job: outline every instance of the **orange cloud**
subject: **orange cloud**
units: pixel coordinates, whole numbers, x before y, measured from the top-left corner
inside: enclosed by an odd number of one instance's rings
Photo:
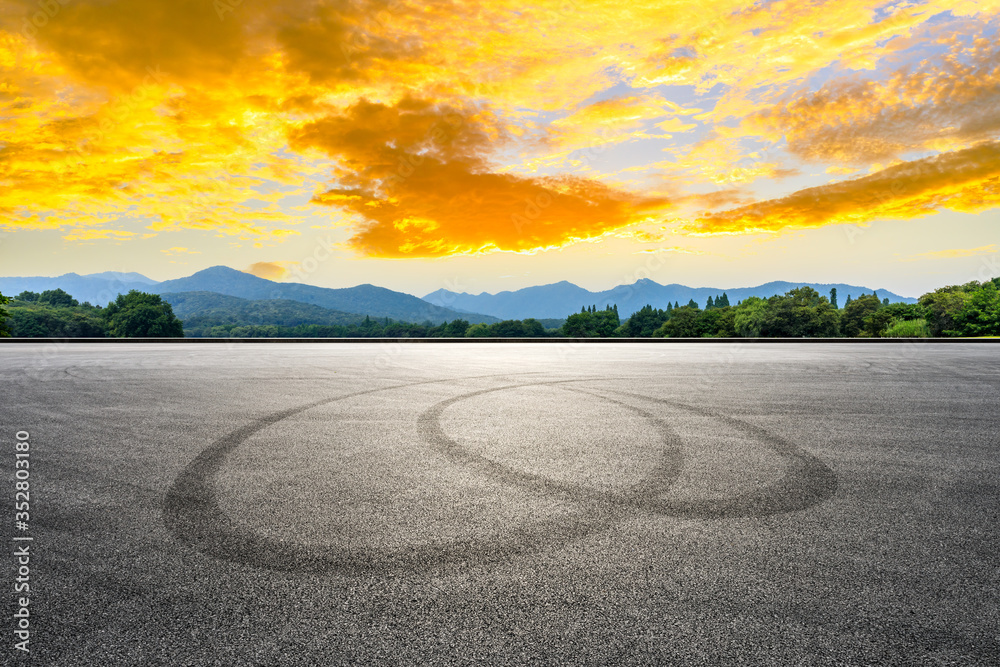
[[[274,281],[280,281],[286,278],[290,274],[290,270],[285,266],[283,262],[257,262],[244,269],[245,272],[261,278]]]
[[[879,219],[909,219],[932,214],[942,209],[966,212],[976,212],[1000,206],[1000,141],[893,166],[864,177],[802,190],[787,196],[704,216],[685,226],[694,233],[746,233],[794,228],[813,228],[831,224],[853,223],[857,224]]]
[[[665,199],[641,196],[578,177],[529,178],[491,171],[488,156],[507,139],[490,114],[482,109],[458,108],[407,98],[394,106],[362,101],[340,114],[306,124],[292,133],[291,144],[295,149],[320,148],[339,160],[338,185],[315,197],[316,202],[347,209],[363,219],[349,245],[365,255],[383,257],[430,257],[497,250],[532,251],[590,238],[633,224],[667,205]]]
[[[497,250],[530,251],[603,235],[655,215],[668,205],[664,197],[639,194],[609,179],[635,166],[613,163],[589,164],[573,151],[632,140],[637,161],[664,147],[665,134],[696,133],[693,144],[680,135],[660,173],[642,176],[655,187],[669,188],[672,199],[737,206],[744,194],[684,195],[709,185],[742,186],[795,173],[792,158],[852,165],[890,164],[908,151],[953,151],[997,138],[998,55],[983,26],[995,25],[1000,0],[927,0],[901,4],[878,0],[786,3],[680,0],[592,0],[583,8],[565,0],[462,2],[450,0],[72,0],[5,0],[0,20],[0,218],[3,228],[102,229],[107,225],[162,230],[184,228],[232,236],[236,242],[278,243],[303,221],[357,225],[351,244],[361,253],[391,257],[418,257]],[[920,40],[945,44],[949,55],[885,76],[888,62]],[[979,210],[995,201],[988,182],[946,196],[947,207]],[[830,70],[871,72],[872,83],[844,78],[816,92],[801,92],[802,84]],[[688,86],[683,108],[653,88],[664,83]],[[855,217],[892,214],[891,209],[861,203]],[[310,208],[293,198],[322,189]],[[749,119],[735,128],[726,118]]]

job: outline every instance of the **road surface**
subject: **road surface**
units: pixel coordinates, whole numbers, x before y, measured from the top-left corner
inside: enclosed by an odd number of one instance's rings
[[[0,466],[5,482],[0,535],[9,546],[30,542],[30,657],[33,665],[512,664],[997,664],[1000,653],[1000,413],[1000,348],[991,345],[397,344],[0,345]],[[30,521],[23,531],[14,522],[15,445],[19,431],[30,443]],[[4,664],[18,664],[14,618],[0,623]],[[15,557],[7,555],[3,587],[10,592],[18,573]],[[5,609],[16,609],[18,596],[8,592]]]

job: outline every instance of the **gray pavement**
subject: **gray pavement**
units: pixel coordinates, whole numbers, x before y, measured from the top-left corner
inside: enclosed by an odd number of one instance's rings
[[[2,586],[10,592],[15,578],[14,536],[31,536],[31,665],[596,664],[1000,664],[1000,347],[991,345],[401,344],[0,345],[0,468],[4,481],[0,536],[7,545]],[[29,531],[14,529],[15,433],[30,432],[31,512]],[[0,664],[28,663],[13,647],[15,619],[0,621]]]

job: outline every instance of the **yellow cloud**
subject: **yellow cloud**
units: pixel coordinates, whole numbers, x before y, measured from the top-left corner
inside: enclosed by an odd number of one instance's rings
[[[937,251],[926,252],[911,256],[903,261],[911,261],[919,259],[947,259],[962,258],[985,255],[994,254],[999,250],[997,244],[990,244],[990,245],[967,249],[949,249]]]
[[[489,114],[407,98],[393,106],[361,101],[341,115],[332,115],[298,128],[290,137],[293,149],[321,148],[344,166],[335,172],[338,185],[314,197],[317,203],[344,207],[364,219],[349,245],[362,254],[381,257],[429,257],[497,251],[526,252],[592,238],[637,222],[669,205],[666,199],[639,195],[579,177],[529,178],[493,172],[487,157],[505,140]]]
[[[671,246],[669,247],[665,247],[646,249],[637,251],[636,254],[643,253],[648,254],[671,253],[698,255],[703,255],[708,254],[706,252],[678,246]]]
[[[287,267],[285,262],[257,262],[244,269],[244,272],[269,280],[276,281],[284,280],[291,273]]]
[[[795,174],[796,161],[820,162],[833,174],[922,154],[961,150],[994,141],[1000,131],[998,50],[991,39],[1000,0],[928,0],[901,4],[880,0],[787,3],[681,0],[593,0],[582,7],[560,0],[517,2],[255,0],[220,4],[205,0],[5,0],[0,24],[0,223],[6,228],[63,229],[72,221],[74,240],[125,223],[158,231],[182,228],[232,236],[234,242],[278,243],[320,211],[330,225],[353,225],[352,246],[361,253],[394,257],[501,251],[531,252],[627,228],[668,208],[667,198],[608,180],[635,165],[593,165],[574,151],[629,141],[656,151],[674,134],[660,173],[643,176],[652,188],[671,180],[671,200],[738,206],[746,194],[733,188]],[[965,181],[960,191],[940,190],[921,177],[928,190],[886,203],[837,201],[832,213],[797,216],[809,202],[793,200],[791,226],[834,220],[916,214],[921,196],[955,210],[983,210],[996,204],[990,180]],[[893,59],[917,42],[939,42],[947,53],[892,72]],[[684,85],[696,98],[667,100],[657,85]],[[845,73],[818,90],[804,87],[829,70]],[[720,226],[745,229],[733,212]],[[318,191],[309,208],[294,199]],[[727,187],[721,194],[697,194],[708,186]],[[638,149],[635,160],[652,160]]]
[[[1000,206],[1000,141],[893,166],[874,174],[837,183],[801,190],[790,195],[704,216],[686,225],[687,230],[696,233],[745,233],[785,229],[808,228],[847,223],[858,224],[880,219],[909,219],[929,215],[944,209],[965,212],[976,212]]]
[[[135,233],[127,231],[118,230],[96,229],[84,229],[75,231],[61,237],[67,241],[85,241],[115,239],[121,240],[133,237]]]

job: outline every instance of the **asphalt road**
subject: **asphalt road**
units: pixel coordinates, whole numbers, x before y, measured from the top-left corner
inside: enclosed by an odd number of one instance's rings
[[[631,664],[1000,664],[1000,347],[990,345],[398,344],[268,345],[48,345],[0,345],[0,469],[4,479],[0,536],[6,544],[1,663],[28,663],[15,644],[15,537],[30,536],[30,662],[41,665]],[[28,531],[14,529],[15,434],[30,433],[30,518]]]

